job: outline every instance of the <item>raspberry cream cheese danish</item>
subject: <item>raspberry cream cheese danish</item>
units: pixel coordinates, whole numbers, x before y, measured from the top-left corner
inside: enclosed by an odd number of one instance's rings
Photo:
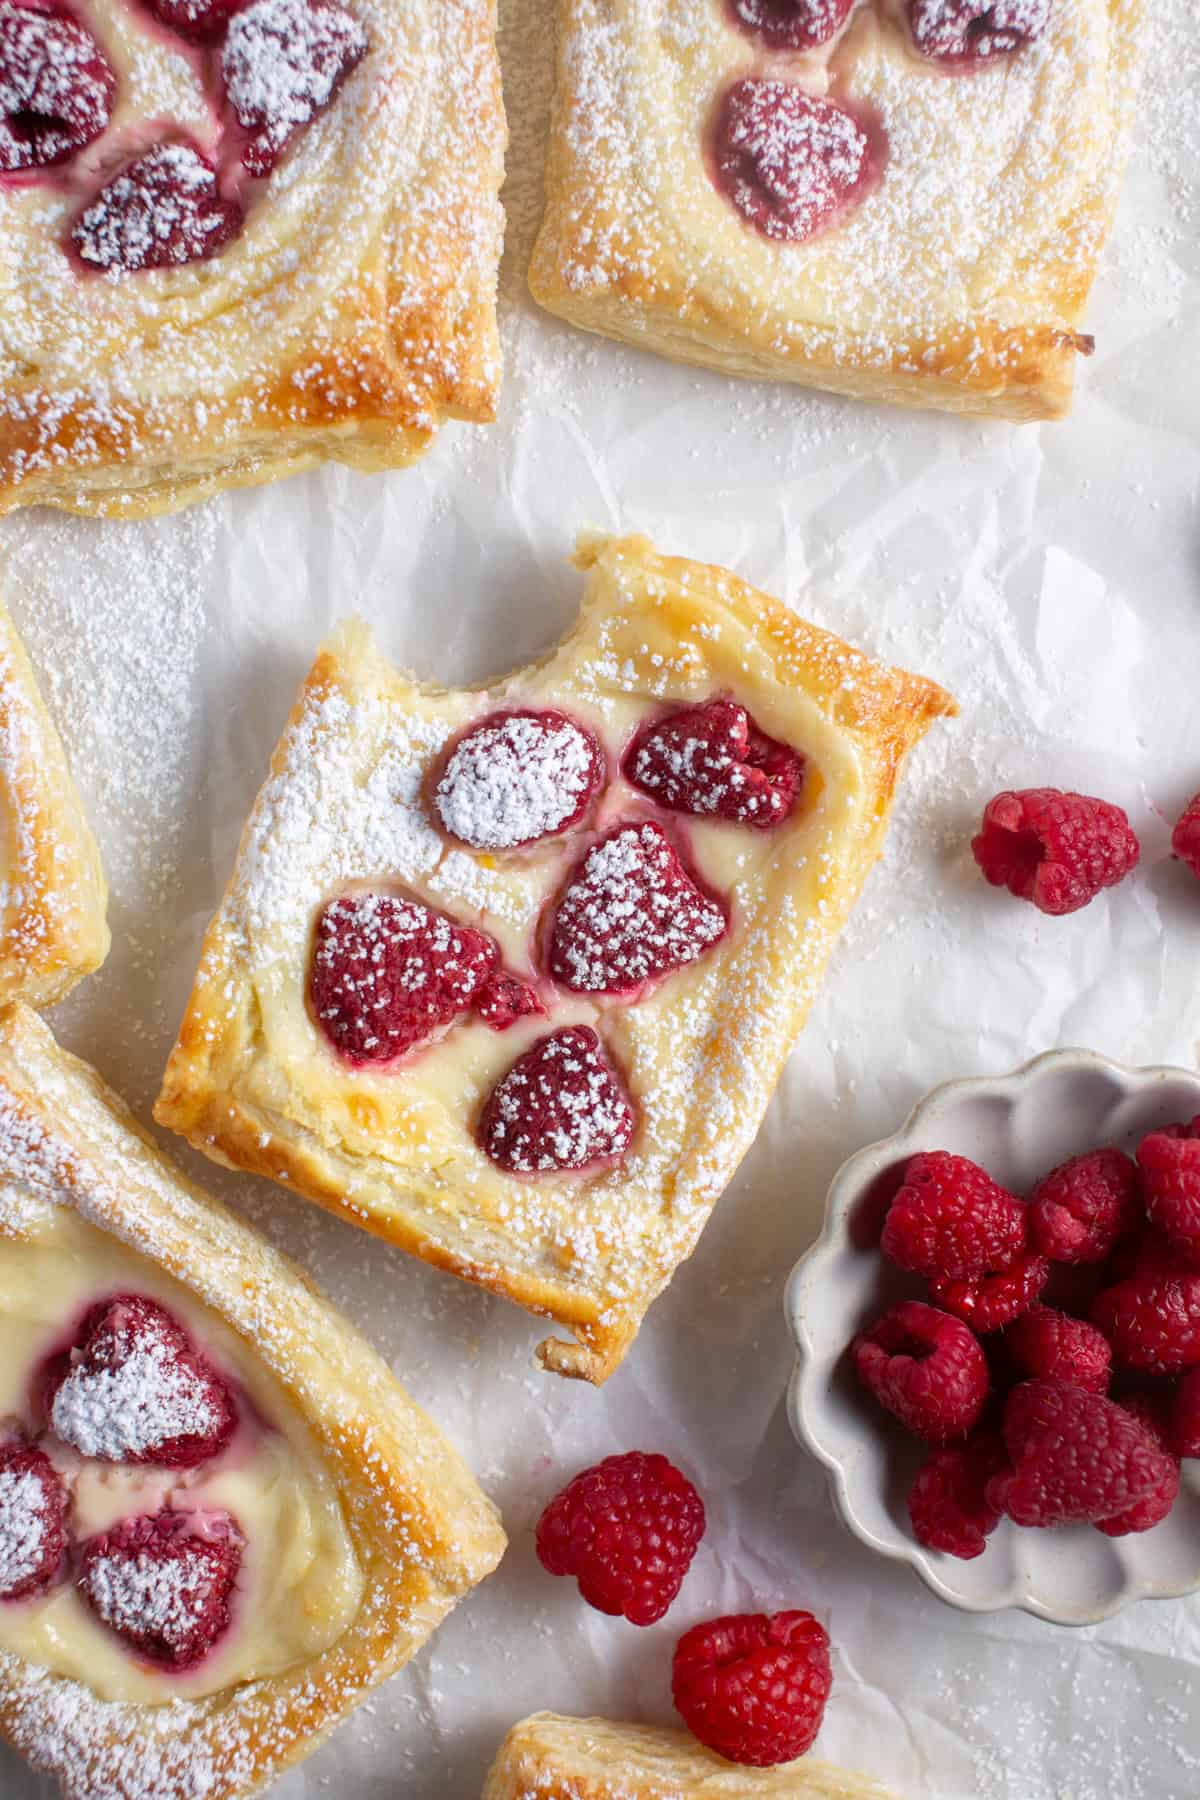
[[[751,377],[775,377],[882,401],[1018,419],[1054,418],[1069,409],[1076,359],[1093,345],[1078,329],[1115,203],[1132,114],[1143,0],[564,0],[557,105],[547,171],[547,207],[529,278],[536,300],[573,323],[660,353]]]
[[[870,1779],[810,1757],[771,1769],[731,1765],[679,1730],[539,1713],[516,1724],[505,1738],[485,1784],[482,1800],[761,1800],[890,1800],[884,1789]]]
[[[0,1007],[20,997],[40,1006],[61,998],[77,981],[101,965],[110,945],[105,913],[107,892],[98,851],[70,773],[60,737],[41,699],[27,655],[5,609],[0,605],[0,932]]]
[[[264,1239],[177,1174],[87,1067],[62,1052],[34,1013],[19,1005],[0,1020],[0,1734],[77,1800],[242,1800],[302,1757],[379,1682],[411,1657],[457,1600],[497,1564],[505,1542],[497,1518],[459,1458],[362,1341]]]
[[[542,662],[475,691],[425,688],[384,662],[363,625],[347,624],[317,656],[246,829],[229,889],[210,930],[155,1115],[216,1160],[270,1176],[354,1223],[562,1324],[574,1338],[541,1345],[543,1367],[600,1382],[618,1365],[651,1302],[689,1252],[755,1132],[838,933],[877,854],[905,752],[953,702],[933,684],[877,665],[722,570],[661,556],[638,538],[584,540],[577,560],[591,571],[579,626]]]
[[[84,512],[134,517],[173,509],[228,486],[264,482],[328,459],[370,471],[414,462],[447,416],[483,422],[494,417],[499,371],[495,294],[502,225],[498,198],[505,131],[494,40],[494,0],[91,0],[0,0],[0,511],[41,501]]]

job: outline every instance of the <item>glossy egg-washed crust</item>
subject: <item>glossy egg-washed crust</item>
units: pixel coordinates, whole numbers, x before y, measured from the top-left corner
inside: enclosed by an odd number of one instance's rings
[[[43,703],[27,656],[6,609],[0,604],[0,882],[5,898],[0,910],[0,1008],[19,998],[40,1006],[55,1001],[102,963],[110,946],[106,912],[107,890],[98,850],[70,772],[61,739]]]
[[[683,1731],[540,1712],[521,1721],[508,1732],[485,1784],[482,1800],[889,1800],[889,1795],[875,1782],[812,1757],[774,1768],[762,1769],[733,1765],[714,1755]]]
[[[379,215],[363,238],[358,267],[340,267],[327,292],[284,296],[267,332],[262,323],[281,255],[269,236],[276,184],[292,179],[286,162],[257,197],[245,232],[210,263],[107,277],[73,273],[62,255],[58,282],[77,291],[66,315],[86,334],[93,283],[110,281],[130,298],[124,327],[84,374],[70,366],[43,370],[18,352],[0,362],[0,471],[0,513],[35,502],[107,517],[140,518],[176,510],[230,487],[262,484],[329,460],[369,473],[410,464],[422,455],[447,417],[485,424],[495,418],[501,364],[495,305],[502,227],[499,200],[506,130],[494,39],[496,0],[345,0],[367,23],[372,48],[312,130],[355,130],[350,161],[370,162],[382,133],[404,134],[418,94],[424,99],[423,131],[406,150],[408,176],[392,190],[371,196]],[[212,311],[211,296],[227,262],[250,259],[248,299]],[[313,177],[316,184],[347,183],[346,210],[364,205],[344,156],[327,158]],[[179,363],[150,369],[150,358],[173,331]],[[205,308],[180,331],[172,313],[199,293]],[[259,214],[267,219],[262,243],[249,241]],[[424,35],[416,46],[400,36],[411,24]],[[296,246],[287,244],[287,280],[295,269]],[[115,0],[97,0],[100,21]],[[326,210],[338,199],[327,191],[320,198]]]
[[[907,174],[899,154],[891,156],[882,188],[805,244],[767,244],[712,191],[696,127],[688,141],[695,230],[679,228],[680,211],[665,208],[655,191],[659,151],[640,134],[632,84],[645,78],[637,21],[677,10],[678,0],[560,0],[561,34],[555,117],[547,161],[545,214],[528,275],[533,296],[544,308],[584,328],[667,356],[750,378],[780,379],[876,401],[1021,421],[1061,417],[1070,409],[1077,357],[1095,347],[1078,329],[1115,208],[1134,105],[1145,0],[1057,0],[1050,33],[1070,33],[1081,18],[1098,37],[1066,79],[1076,89],[1078,117],[1057,156],[1037,151],[1044,212],[1038,230],[1026,233],[997,206],[979,247],[972,227],[951,226],[953,274],[942,291],[915,293],[932,261],[898,191]],[[899,20],[900,0],[870,0],[850,21],[848,44],[877,17],[913,88],[944,96],[977,95],[983,131],[995,116],[997,85],[1022,78],[1021,55],[970,75],[944,74],[912,55]],[[804,61],[782,52],[772,56],[732,30],[723,0],[701,0],[688,31],[723,35],[726,78],[752,73],[804,80]],[[824,268],[846,225],[870,233],[880,261],[864,269],[853,302],[867,301],[870,324],[840,316],[836,283],[825,285]],[[753,272],[790,266],[814,277],[820,302],[790,306],[785,293],[756,298]],[[968,179],[974,146],[941,122],[941,137],[914,148],[923,161],[944,157]],[[1002,239],[1008,274],[998,287],[988,283],[995,250]],[[857,96],[853,67],[845,91]]]
[[[394,1380],[384,1363],[317,1292],[305,1275],[230,1211],[191,1185],[160,1153],[94,1071],[61,1050],[37,1015],[18,1005],[0,1021],[0,1183],[68,1207],[169,1272],[243,1339],[302,1417],[339,1491],[350,1540],[365,1582],[361,1608],[349,1628],[320,1655],[276,1675],[171,1707],[99,1702],[82,1684],[32,1669],[13,1655],[0,1656],[0,1732],[37,1767],[58,1778],[68,1800],[241,1800],[304,1757],[370,1690],[412,1657],[456,1602],[497,1565],[506,1543],[498,1517],[455,1450]]]
[[[360,637],[345,637],[321,653],[304,687],[247,830],[226,899],[206,938],[197,977],[155,1114],[215,1160],[272,1177],[347,1220],[567,1327],[574,1341],[546,1340],[537,1354],[544,1368],[600,1383],[619,1364],[651,1302],[688,1254],[754,1135],[817,988],[826,958],[880,849],[903,756],[934,719],[956,708],[935,684],[877,664],[724,570],[659,555],[644,538],[582,540],[578,561],[592,570],[578,627],[539,665],[470,695],[421,689],[393,671]],[[411,715],[441,716],[448,732],[499,703],[583,706],[643,702],[647,709],[709,696],[716,687],[745,700],[763,728],[817,753],[812,802],[772,835],[708,825],[727,847],[762,854],[763,872],[733,894],[735,927],[723,944],[631,1006],[600,1011],[639,1105],[642,1125],[624,1164],[592,1176],[517,1178],[492,1169],[470,1138],[470,1115],[490,1085],[546,1023],[532,1020],[525,1038],[464,1025],[430,1056],[470,1054],[474,1067],[453,1067],[435,1123],[406,1093],[404,1068],[378,1076],[345,1069],[320,1040],[303,1002],[311,925],[291,921],[279,977],[291,990],[285,1024],[272,1038],[262,1019],[275,1002],[258,988],[244,948],[245,884],[285,837],[306,838],[304,826],[280,830],[277,807],[306,772],[305,723],[331,692],[351,702],[382,695],[383,736]],[[337,799],[317,772],[314,829],[337,839]],[[300,896],[304,921],[326,895]],[[840,756],[851,773],[842,792],[834,768]],[[352,868],[349,875],[386,877],[384,868]]]

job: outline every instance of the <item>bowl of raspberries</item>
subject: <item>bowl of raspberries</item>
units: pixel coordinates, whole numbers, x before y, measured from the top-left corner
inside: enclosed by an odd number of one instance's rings
[[[1095,1623],[1137,1597],[1177,1597],[1200,1589],[1200,1074],[1173,1068],[1128,1068],[1079,1049],[1045,1054],[1006,1077],[950,1082],[924,1098],[898,1133],[852,1156],[833,1181],[822,1234],[790,1278],[786,1308],[799,1353],[788,1404],[795,1434],[827,1469],[836,1507],[852,1533],[886,1557],[908,1562],[943,1600],[976,1612],[1014,1606],[1062,1624]]]

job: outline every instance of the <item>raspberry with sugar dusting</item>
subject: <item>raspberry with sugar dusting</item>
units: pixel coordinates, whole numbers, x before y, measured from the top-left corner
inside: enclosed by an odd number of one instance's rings
[[[69,1351],[52,1359],[42,1378],[43,1405],[51,1428],[81,1455],[106,1462],[183,1469],[194,1468],[222,1453],[236,1429],[237,1411],[230,1390],[166,1308],[145,1296],[121,1293],[90,1308]]]
[[[328,106],[340,86],[366,54],[369,37],[359,20],[334,0],[255,0],[234,16],[225,39],[221,65],[227,99],[239,126],[247,134],[242,153],[243,166],[254,176],[267,177],[302,130]]]
[[[844,209],[859,199],[875,178],[883,157],[865,127],[846,109],[791,82],[749,77],[733,83],[721,101],[716,120],[712,167],[717,188],[749,225],[771,241],[797,243],[810,239]]]
[[[640,730],[623,758],[623,772],[630,783],[669,809],[768,830],[782,822],[791,813],[803,774],[803,759],[787,746],[767,737],[755,726],[745,708],[730,699],[716,699],[696,707],[684,709]]]
[[[225,32],[233,15],[247,4],[249,0],[145,0],[151,12],[168,29],[191,42],[206,47],[217,43]]]
[[[694,961],[724,936],[728,922],[724,908],[702,891],[661,826],[649,821],[618,826],[587,851],[557,904],[549,944],[549,969],[555,980],[576,992],[632,994],[648,982]]]
[[[108,126],[116,90],[116,77],[96,37],[69,13],[50,6],[18,4],[13,0],[0,0],[0,172],[9,173],[58,165],[96,139]]]
[[[1004,1434],[1013,1469],[988,1483],[987,1498],[1020,1525],[1038,1527],[1071,1522],[1110,1520],[1156,1495],[1178,1475],[1173,1461],[1139,1420],[1106,1397],[1066,1384],[1034,1380],[1014,1388],[1005,1407]]]
[[[1075,1156],[1056,1168],[1035,1185],[1029,1199],[1029,1231],[1035,1250],[1056,1262],[1070,1264],[1093,1264],[1105,1261],[1117,1243],[1137,1226],[1140,1215],[1137,1170],[1128,1156],[1111,1146]]]
[[[1174,856],[1186,864],[1192,873],[1200,877],[1200,792],[1191,799],[1176,823],[1172,833],[1171,846]]]
[[[1109,1342],[1094,1325],[1051,1307],[1036,1305],[1009,1326],[1004,1334],[1003,1348],[1022,1377],[1058,1381],[1100,1393],[1106,1392],[1111,1378],[1112,1358]]]
[[[986,1357],[972,1333],[960,1320],[921,1302],[907,1301],[892,1308],[854,1341],[851,1354],[857,1376],[875,1399],[911,1431],[931,1444],[948,1444],[966,1438],[978,1421],[988,1397],[990,1382]]]
[[[854,0],[731,0],[732,15],[737,24],[772,50],[808,50],[826,43],[841,29],[854,4]]]
[[[70,230],[70,242],[81,261],[93,270],[134,272],[183,265],[211,258],[239,233],[245,217],[239,202],[220,193],[215,167],[196,149],[185,142],[168,142],[152,148],[116,174],[78,215]]]
[[[317,918],[309,985],[310,1002],[316,1021],[336,1051],[355,1067],[392,1062],[481,1004],[501,998],[491,982],[501,973],[499,948],[487,932],[461,925],[417,900],[365,890],[346,895],[326,905]]]
[[[43,1451],[20,1440],[0,1443],[0,1601],[19,1601],[47,1591],[61,1574],[67,1549],[69,1497],[59,1473]]]
[[[1092,1305],[1091,1318],[1112,1344],[1116,1365],[1154,1374],[1178,1374],[1200,1364],[1200,1273],[1151,1267],[1103,1290]]]
[[[944,1151],[928,1151],[912,1156],[885,1219],[881,1242],[883,1253],[900,1268],[929,1278],[951,1281],[972,1281],[1008,1266],[1027,1249],[1027,1218],[1024,1204],[993,1180],[983,1168],[967,1158]]]
[[[942,64],[965,66],[986,64],[1018,52],[1044,35],[1051,15],[1051,0],[910,0],[909,14],[914,43],[923,55]]]
[[[914,1535],[922,1546],[969,1561],[983,1553],[988,1538],[1003,1514],[987,1500],[987,1483],[1008,1465],[1003,1443],[996,1432],[984,1431],[964,1446],[935,1451],[918,1471],[909,1494],[908,1507]]]
[[[663,1617],[677,1596],[705,1530],[705,1511],[694,1485],[662,1455],[632,1452],[611,1456],[576,1476],[544,1509],[536,1530],[536,1551],[542,1566],[554,1576],[576,1576],[582,1598],[604,1614],[622,1615],[637,1626],[648,1626]]]
[[[560,711],[523,709],[486,716],[461,737],[449,755],[434,790],[433,807],[446,833],[468,846],[485,851],[519,848],[565,831],[580,821],[605,780],[605,756],[594,735]]]
[[[972,841],[972,853],[986,880],[993,886],[1005,886],[1015,897],[1029,901],[1047,915],[1060,916],[1076,911],[1129,874],[1140,858],[1140,845],[1124,810],[1094,797],[1051,789],[1001,792],[986,804],[980,831]]]
[[[622,1157],[632,1138],[636,1119],[629,1098],[594,1029],[575,1025],[547,1035],[525,1052],[493,1089],[484,1106],[477,1133],[480,1146],[496,1165],[518,1175],[577,1170]]]
[[[828,1634],[811,1613],[797,1610],[776,1613],[728,1615],[695,1626],[679,1639],[672,1663],[673,1700],[687,1727],[701,1743],[729,1761],[748,1766],[770,1766],[799,1758],[809,1749],[820,1727],[832,1682]]]
[[[1186,1126],[1178,1126],[1150,1133],[1142,1139],[1136,1154],[1141,1175],[1143,1203],[1151,1225],[1168,1239],[1171,1249],[1193,1267],[1200,1265],[1200,1116]]]
[[[1005,1266],[967,1280],[929,1279],[930,1299],[982,1335],[1002,1329],[1021,1317],[1036,1301],[1050,1278],[1050,1265],[1043,1257],[1023,1251]]]
[[[164,1512],[127,1517],[110,1531],[87,1542],[81,1552],[79,1591],[99,1619],[136,1655],[152,1665],[180,1674],[194,1668],[208,1655],[229,1626],[231,1603],[241,1564],[244,1537],[233,1518],[225,1512]]]

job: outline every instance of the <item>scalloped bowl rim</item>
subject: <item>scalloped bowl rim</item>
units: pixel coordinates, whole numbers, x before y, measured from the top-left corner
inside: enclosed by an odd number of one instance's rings
[[[803,1298],[823,1259],[847,1246],[849,1217],[853,1203],[885,1169],[917,1150],[905,1148],[914,1135],[946,1108],[973,1099],[1006,1098],[1051,1072],[1092,1069],[1128,1095],[1163,1083],[1183,1081],[1194,1088],[1200,1111],[1200,1072],[1171,1064],[1127,1065],[1087,1049],[1063,1048],[1042,1053],[1007,1074],[952,1079],[936,1086],[917,1101],[898,1130],[859,1149],[839,1167],[830,1184],[820,1233],[792,1270],[785,1288],[784,1309],[798,1355],[787,1392],[788,1419],[794,1435],[825,1469],[835,1507],[844,1525],[858,1540],[888,1560],[909,1565],[938,1597],[961,1611],[986,1614],[1012,1607],[1051,1623],[1078,1626],[1097,1624],[1139,1599],[1179,1599],[1200,1590],[1200,1551],[1195,1578],[1184,1585],[1155,1584],[1132,1575],[1119,1590],[1092,1606],[1070,1610],[1042,1600],[1015,1581],[991,1595],[967,1596],[947,1585],[926,1550],[914,1539],[886,1538],[863,1523],[856,1513],[842,1460],[823,1443],[814,1423],[821,1361],[809,1329]]]

